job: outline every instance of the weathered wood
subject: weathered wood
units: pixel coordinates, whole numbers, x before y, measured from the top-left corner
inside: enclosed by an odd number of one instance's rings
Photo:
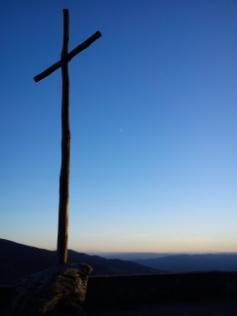
[[[71,59],[89,46],[102,35],[98,31],[81,44],[75,47],[70,53],[68,52],[69,34],[69,13],[68,9],[63,9],[64,21],[64,25],[63,46],[60,60],[33,78],[37,82],[43,79],[59,68],[61,68],[62,76],[62,106],[61,117],[62,131],[61,154],[62,158],[61,163],[60,177],[59,192],[59,208],[58,227],[57,250],[60,264],[65,265],[67,262],[68,229],[69,205],[69,189],[70,167],[70,120],[69,97],[69,82],[68,65]]]
[[[61,166],[60,177],[59,200],[59,207],[58,230],[58,237],[57,248],[59,259],[59,264],[67,264],[67,255],[68,233],[69,200],[69,188],[70,166],[70,121],[69,98],[69,84],[68,67],[68,63],[63,63],[61,70],[62,70],[62,109],[61,116],[62,132],[61,153],[62,157]],[[63,12],[64,16],[64,25],[63,46],[61,56],[61,60],[65,59],[68,53],[69,33],[69,11],[65,9]]]
[[[51,66],[39,74],[34,77],[35,82],[38,82],[46,77],[52,73],[59,68],[63,66],[64,63],[67,63],[71,61],[71,59],[84,50],[88,47],[95,41],[103,35],[98,31],[95,33],[82,43],[77,46],[62,59]]]

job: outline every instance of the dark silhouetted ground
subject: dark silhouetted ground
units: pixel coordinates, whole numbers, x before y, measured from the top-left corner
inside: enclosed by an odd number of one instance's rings
[[[217,303],[209,302],[207,303],[185,303],[165,304],[149,305],[138,307],[132,307],[115,311],[116,310],[108,310],[96,312],[92,312],[88,313],[88,316],[237,316],[237,303]]]

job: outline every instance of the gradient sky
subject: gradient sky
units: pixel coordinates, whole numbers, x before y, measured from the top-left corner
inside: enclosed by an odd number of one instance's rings
[[[0,179],[0,227],[1,237],[27,244],[52,249],[56,248],[58,204],[58,183],[60,164],[60,134],[61,74],[59,70],[36,85],[32,78],[59,58],[62,44],[62,8],[70,8],[70,49],[99,29],[104,36],[70,63],[71,95],[71,116],[72,144],[69,247],[81,251],[143,251],[164,252],[237,251],[237,21],[237,2],[233,0],[92,0],[42,1],[20,0],[0,1],[1,56],[0,61],[0,132],[1,150]]]

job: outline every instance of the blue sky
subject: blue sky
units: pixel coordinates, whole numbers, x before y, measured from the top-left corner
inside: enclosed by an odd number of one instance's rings
[[[0,186],[1,190],[0,223],[1,237],[36,246],[52,249],[56,247],[58,204],[58,181],[60,165],[60,131],[61,77],[60,70],[36,85],[32,77],[60,58],[62,39],[62,8],[70,8],[70,49],[99,29],[104,36],[70,63],[72,155],[71,163],[70,224],[69,247],[81,251],[201,252],[212,251],[237,251],[237,142],[237,32],[237,2],[230,0],[165,0],[154,0],[48,1],[12,0],[0,2],[1,58],[0,127],[1,157]]]

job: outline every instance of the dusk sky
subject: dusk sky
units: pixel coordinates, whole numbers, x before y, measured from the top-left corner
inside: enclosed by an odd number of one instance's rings
[[[0,179],[0,237],[26,244],[49,249],[56,249],[58,213],[58,190],[59,184],[61,128],[60,122],[61,100],[61,72],[57,71],[39,83],[33,82],[33,77],[60,58],[62,44],[63,8],[70,9],[70,50],[98,30],[104,35],[85,51],[74,58],[70,64],[71,100],[71,130],[72,136],[70,202],[69,247],[79,251],[184,252],[222,252],[237,251],[237,2],[233,0],[82,0],[52,1],[10,0],[0,2],[1,57],[0,62],[0,132],[1,150]]]

